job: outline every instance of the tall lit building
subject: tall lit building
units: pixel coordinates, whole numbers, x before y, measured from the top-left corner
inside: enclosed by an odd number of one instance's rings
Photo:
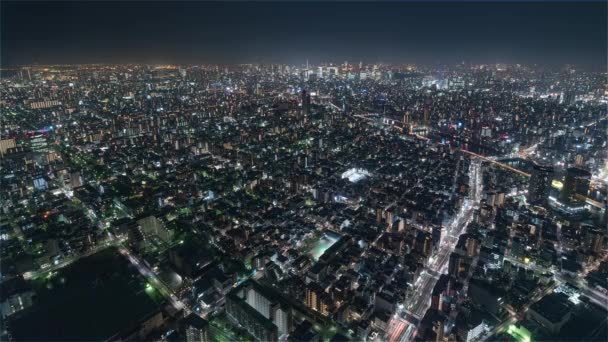
[[[430,123],[430,108],[429,106],[425,106],[423,110],[423,116],[422,125],[426,127],[428,127]]]
[[[448,270],[448,274],[451,276],[458,277],[461,275],[465,268],[464,261],[462,257],[456,253],[452,253],[449,258]]]
[[[4,140],[0,140],[0,155],[4,155],[8,150],[8,149],[16,147],[14,139],[2,139]]]
[[[196,314],[192,313],[183,319],[182,323],[184,327],[186,342],[206,342],[211,340],[208,333],[209,327],[208,321],[207,321]]]
[[[306,306],[312,310],[317,311],[326,316],[329,315],[329,302],[327,294],[323,290],[317,283],[311,282],[306,289]]]
[[[546,202],[550,191],[554,172],[553,167],[544,165],[534,164],[532,173],[529,184],[528,194],[527,198],[529,203],[536,204],[542,204]]]
[[[245,283],[229,293],[226,298],[226,305],[228,317],[247,329],[257,339],[262,341],[275,340],[291,331],[292,327],[292,315],[290,307],[276,294],[253,281],[250,281]]]
[[[572,167],[567,169],[565,178],[563,186],[561,193],[561,198],[562,202],[567,203],[574,203],[579,201],[578,196],[582,196],[586,197],[588,194],[591,176],[590,172],[576,167]]]
[[[308,116],[310,113],[311,99],[310,95],[306,90],[302,90],[301,96],[302,106],[302,114]]]
[[[310,286],[315,283],[310,283],[308,287],[306,289],[306,295],[305,302],[307,307],[315,310],[318,306],[318,294],[314,286]]]

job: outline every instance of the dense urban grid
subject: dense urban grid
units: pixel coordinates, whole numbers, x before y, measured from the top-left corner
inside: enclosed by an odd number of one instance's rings
[[[608,339],[608,252],[606,245],[608,162],[607,73],[588,72],[569,66],[554,68],[520,65],[469,65],[434,66],[345,63],[314,65],[50,65],[5,69],[0,84],[1,131],[0,138],[1,341],[118,340],[183,341],[587,341]]]

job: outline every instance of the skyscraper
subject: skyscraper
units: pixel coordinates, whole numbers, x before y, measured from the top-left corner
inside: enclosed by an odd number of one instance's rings
[[[184,318],[182,322],[185,333],[186,341],[189,342],[205,342],[210,341],[208,331],[209,327],[208,321],[193,313]]]
[[[542,204],[546,202],[550,190],[554,172],[553,167],[544,165],[534,164],[531,178],[530,179],[527,199],[529,203],[536,204]]]
[[[238,323],[249,330],[253,336],[262,341],[275,340],[279,337],[290,332],[292,328],[292,315],[290,307],[280,297],[268,290],[253,281],[249,281],[236,288],[227,295],[226,305],[229,318]]]
[[[590,172],[576,167],[572,167],[567,169],[564,184],[561,193],[561,198],[562,202],[567,203],[574,203],[578,202],[577,196],[582,196],[586,197],[588,194],[591,176]]]
[[[306,116],[308,116],[310,113],[311,98],[307,91],[306,90],[302,90],[301,96],[302,106],[302,114]]]

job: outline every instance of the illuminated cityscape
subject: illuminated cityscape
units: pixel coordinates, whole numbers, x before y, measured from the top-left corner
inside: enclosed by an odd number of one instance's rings
[[[0,85],[0,235],[1,341],[370,341],[374,342],[441,341],[606,341],[608,337],[608,140],[607,3],[591,1],[582,8],[570,2],[430,2],[406,2],[367,3],[186,2],[176,6],[163,2],[91,3],[2,2],[2,62]],[[486,32],[458,18],[496,24]],[[507,13],[518,13],[522,27],[515,27]],[[121,19],[138,15],[141,27]],[[398,47],[397,34],[409,48]]]

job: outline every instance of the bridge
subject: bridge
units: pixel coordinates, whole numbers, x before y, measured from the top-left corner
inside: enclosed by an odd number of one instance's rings
[[[328,105],[332,108],[338,111],[342,111],[344,109],[342,108],[341,108],[336,105],[332,102],[329,102]]]
[[[470,155],[495,164],[506,169],[517,173],[521,175],[526,177],[530,177],[532,175],[521,170],[515,168],[511,166],[496,160],[470,151],[461,149],[461,151],[465,153]]]

